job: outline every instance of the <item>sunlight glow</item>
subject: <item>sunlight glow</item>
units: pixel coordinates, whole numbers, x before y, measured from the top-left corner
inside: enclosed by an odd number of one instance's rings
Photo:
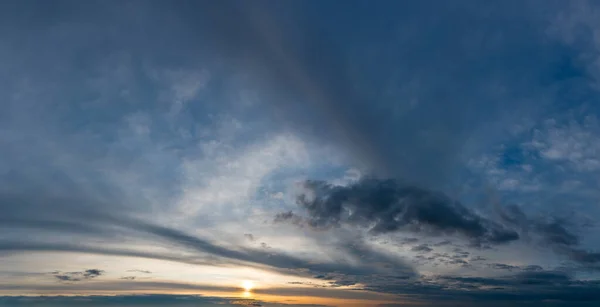
[[[252,281],[246,280],[244,282],[243,280],[242,286],[246,292],[251,291],[254,287],[254,283]]]

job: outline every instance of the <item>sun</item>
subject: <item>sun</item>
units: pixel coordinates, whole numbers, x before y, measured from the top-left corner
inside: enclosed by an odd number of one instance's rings
[[[249,280],[246,280],[242,282],[242,287],[243,287],[245,291],[250,291],[254,288],[254,284],[253,282]]]

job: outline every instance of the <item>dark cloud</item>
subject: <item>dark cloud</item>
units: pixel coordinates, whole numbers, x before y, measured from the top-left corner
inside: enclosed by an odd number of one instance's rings
[[[432,251],[433,249],[426,244],[420,244],[422,245],[415,246],[410,249],[413,251],[424,253],[427,253]]]
[[[74,272],[64,272],[56,271],[51,273],[56,279],[62,282],[78,282],[95,278],[100,276],[105,273],[103,270],[93,269],[87,269],[89,270]]]
[[[520,230],[520,232],[531,236],[539,237],[543,245],[551,248],[558,253],[565,255],[575,262],[585,265],[593,266],[600,262],[600,253],[585,250],[579,247],[581,237],[570,228],[580,228],[563,218],[540,218],[536,219],[528,217],[517,205],[509,205],[497,208],[498,214],[504,222]]]
[[[254,236],[251,234],[247,233],[245,234],[244,235],[244,236],[247,240],[252,241],[252,242],[256,240]]]
[[[491,245],[507,243],[521,239],[532,240],[542,246],[549,247],[559,254],[568,256],[571,260],[586,265],[594,265],[600,261],[600,253],[587,251],[578,247],[580,243],[579,236],[567,227],[567,222],[562,219],[550,218],[530,218],[515,205],[509,205],[497,208],[498,218],[486,217],[479,214],[441,193],[402,184],[395,180],[381,180],[373,178],[364,178],[347,186],[335,186],[322,181],[305,181],[297,197],[296,203],[305,215],[288,212],[276,214],[275,223],[288,222],[302,227],[306,225],[314,229],[326,230],[346,225],[365,228],[373,235],[398,232],[419,234],[423,236],[432,236],[457,234],[470,241],[471,245],[483,249],[489,249]],[[449,264],[468,265],[462,258],[468,258],[469,253],[455,248],[455,254],[442,262]],[[430,248],[426,245],[414,246],[412,251],[428,252]],[[451,245],[450,241],[443,241],[433,246]],[[402,239],[401,243],[408,243],[407,239]],[[473,261],[480,261],[484,258],[477,258]]]
[[[496,277],[440,276],[423,277],[420,281],[414,283],[398,285],[386,284],[368,287],[369,290],[402,294],[411,294],[413,298],[426,297],[428,304],[440,304],[440,306],[481,306],[482,304],[496,306],[552,306],[549,302],[556,301],[561,303],[574,305],[600,303],[600,283],[596,281],[583,281],[574,279],[571,274],[560,271],[521,271],[515,274]],[[415,306],[420,301],[416,299]]]
[[[563,224],[558,221],[553,221],[548,223],[538,223],[536,226],[535,224],[537,232],[543,235],[545,241],[551,244],[565,245],[568,246],[579,245],[579,238],[575,234],[571,233],[565,228]]]
[[[541,271],[544,269],[541,266],[537,265],[529,265],[521,267],[522,270],[527,271]]]
[[[131,269],[133,270],[127,270],[127,272],[134,272],[146,274],[152,274],[152,272],[147,270]]]
[[[448,240],[446,240],[433,244],[435,246],[440,246],[451,245],[452,243],[452,242]]]
[[[135,280],[136,278],[136,276],[124,276],[119,279],[126,280]]]
[[[275,216],[273,222],[275,223],[279,223],[283,222],[290,223],[299,227],[304,227],[305,223],[305,221],[299,216],[295,215],[292,211],[287,211],[289,212],[277,213]]]
[[[491,263],[493,264],[488,264],[488,266],[494,269],[505,270],[512,271],[518,269],[520,269],[520,267],[512,265],[497,263]]]
[[[320,229],[334,227],[338,227],[343,224],[368,227],[370,233],[377,234],[400,231],[434,235],[439,234],[460,234],[479,246],[484,243],[499,244],[516,240],[520,237],[518,233],[495,222],[479,215],[457,202],[442,194],[416,187],[403,185],[394,180],[381,180],[369,178],[364,178],[359,181],[348,186],[334,186],[322,181],[306,181],[297,199],[297,203],[308,215],[305,222],[312,227]],[[275,222],[288,221],[298,225],[301,217],[289,212],[275,216]]]
[[[419,242],[419,239],[417,238],[405,238],[401,240],[401,243],[406,244],[415,243]]]

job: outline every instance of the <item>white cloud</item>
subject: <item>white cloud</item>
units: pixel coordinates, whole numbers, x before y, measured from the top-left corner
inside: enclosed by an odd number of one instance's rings
[[[572,170],[583,172],[596,171],[600,171],[600,131],[600,127],[596,118],[588,115],[582,123],[572,121],[565,125],[558,125],[555,120],[547,120],[543,128],[535,131],[531,142],[526,143],[525,146],[538,152],[544,158],[551,161],[562,162],[566,163]]]
[[[179,210],[187,216],[193,216],[201,213],[215,215],[234,215],[246,212],[251,208],[250,204],[263,179],[277,169],[288,167],[307,167],[310,161],[306,145],[299,139],[291,135],[279,135],[263,143],[255,144],[241,150],[238,148],[234,150],[226,144],[213,141],[204,145],[205,156],[199,160],[188,160],[184,162],[185,193],[179,203]]]
[[[346,186],[352,183],[357,181],[361,178],[362,174],[363,173],[359,170],[355,168],[350,168],[344,173],[343,177],[331,180],[331,184],[341,186]]]

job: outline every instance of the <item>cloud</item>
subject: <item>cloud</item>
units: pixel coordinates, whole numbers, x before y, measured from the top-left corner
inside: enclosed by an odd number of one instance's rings
[[[152,274],[152,272],[147,270],[131,269],[133,270],[127,270],[127,272],[136,272],[146,274]]]
[[[105,296],[73,296],[69,297],[61,296],[57,297],[47,296],[6,296],[0,297],[0,305],[5,306],[29,306],[34,303],[37,306],[79,306],[83,303],[90,306],[137,306],[141,307],[150,304],[156,304],[181,307],[202,306],[221,306],[225,307],[246,306],[264,306],[262,301],[249,299],[237,300],[225,298],[195,295],[127,295]],[[316,307],[321,305],[286,304],[268,303],[268,306],[279,307],[296,307],[309,306]]]
[[[600,302],[600,297],[597,292],[600,287],[597,281],[582,281],[573,279],[570,274],[558,271],[537,271],[533,272],[520,272],[516,274],[497,277],[472,277],[450,276],[436,276],[423,278],[420,283],[398,286],[388,285],[370,290],[386,291],[409,294],[413,294],[416,299],[422,295],[430,298],[429,303],[452,304],[472,306],[478,306],[482,304],[495,304],[499,306],[526,306],[538,304],[546,306],[546,302],[555,300],[560,303],[581,304]]]
[[[114,249],[90,246],[85,244],[80,245],[59,243],[11,242],[0,242],[0,252],[9,253],[27,251],[63,251],[148,258],[174,261],[183,263],[219,265],[228,263],[250,265],[286,274],[310,276],[318,274],[326,274],[332,272],[337,272],[342,276],[348,277],[373,274],[381,270],[380,266],[365,262],[355,265],[326,261],[319,262],[265,249],[252,249],[246,248],[230,249],[213,243],[207,240],[174,229],[137,220],[99,215],[95,217],[97,222],[102,221],[107,225],[117,225],[152,236],[166,244],[180,247],[200,254],[187,256],[151,253],[122,249]],[[414,269],[401,261],[390,258],[365,249],[361,252],[369,255],[380,261],[394,265],[393,273],[405,276],[415,276]]]
[[[136,278],[136,276],[124,276],[119,279],[126,280],[135,280]]]
[[[562,163],[576,171],[581,172],[595,172],[600,171],[600,160],[597,159],[596,154],[600,148],[600,139],[597,135],[600,130],[600,126],[597,119],[594,115],[588,115],[581,119],[577,115],[577,120],[572,120],[568,123],[561,123],[555,119],[548,119],[541,128],[536,130],[530,143],[526,144],[527,148],[538,152],[541,157],[550,161]]]
[[[600,261],[600,253],[587,251],[579,247],[580,243],[580,237],[567,227],[568,223],[566,219],[555,218],[545,219],[535,219],[527,217],[523,211],[516,205],[508,205],[499,209],[499,215],[505,222],[519,228],[521,232],[528,233],[541,238],[542,244],[548,246],[558,253],[568,256],[572,260],[581,264],[593,266]]]
[[[519,239],[519,234],[479,215],[453,200],[442,194],[424,189],[402,184],[394,180],[381,180],[369,178],[364,178],[357,182],[344,187],[334,186],[322,181],[305,181],[296,202],[308,215],[306,223],[312,227],[321,228],[338,227],[345,224],[368,228],[369,232],[373,234],[378,234],[401,231],[425,234],[459,234],[477,244],[496,244],[507,243]],[[276,221],[291,221],[296,224],[300,218],[292,213],[285,213],[275,216]]]
[[[234,305],[248,306],[252,306],[261,307],[264,306],[259,302],[247,300],[237,300],[230,302]]]
[[[87,270],[78,272],[64,272],[56,271],[51,273],[56,279],[62,282],[78,282],[95,278],[100,276],[104,274],[104,270],[92,269]]]
[[[427,237],[458,234],[476,246],[484,248],[488,245],[498,245],[520,240],[532,240],[541,246],[549,247],[559,254],[566,255],[573,261],[583,264],[593,264],[600,261],[598,253],[586,251],[579,247],[581,238],[566,227],[567,223],[565,219],[551,218],[530,218],[515,205],[496,206],[497,217],[485,217],[469,209],[458,202],[440,193],[402,184],[395,180],[381,180],[367,177],[347,186],[335,186],[322,181],[305,181],[297,197],[297,204],[305,216],[290,212],[279,213],[275,216],[274,223],[289,223],[302,227],[306,226],[323,230],[348,226],[365,229],[372,235],[391,233],[412,233]],[[457,254],[443,262],[468,265],[464,260],[470,253],[458,250]],[[412,251],[426,253],[433,249],[426,244],[412,247]]]
[[[0,165],[0,253],[4,255],[28,252],[82,253],[155,259],[198,265],[236,265],[325,280],[328,287],[363,287],[377,291],[400,293],[399,288],[442,296],[458,287],[476,287],[474,280],[418,280],[419,270],[400,257],[404,250],[425,266],[439,264],[478,275],[526,271],[519,244],[546,247],[580,264],[595,265],[600,261],[599,253],[588,250],[578,228],[562,219],[540,219],[505,208],[504,217],[470,206],[473,195],[458,196],[454,184],[465,185],[463,163],[503,138],[522,117],[535,116],[555,101],[570,103],[569,95],[583,87],[551,78],[571,52],[547,36],[547,17],[561,11],[559,3],[526,2],[517,6],[503,2],[401,3],[367,6],[353,0],[341,11],[338,6],[314,3],[248,4],[237,1],[166,3],[132,1],[123,5],[59,3],[58,8],[31,15],[31,4],[1,4],[1,31],[7,42],[0,47],[0,101],[0,146],[5,154]],[[546,172],[542,161],[592,176],[598,170],[595,116],[564,125],[549,120],[527,146],[540,164],[521,165],[517,173],[498,178],[498,187],[507,193],[548,189],[543,180],[526,181],[538,171]],[[288,168],[303,168],[300,177],[320,179],[306,182],[293,213],[287,205],[287,193],[263,190],[266,181],[289,182]],[[315,167],[308,155],[314,144],[332,146],[351,170],[341,179],[329,179],[332,166]],[[275,221],[294,224],[305,229],[278,233],[280,243],[255,229],[277,207]],[[484,257],[433,242],[439,236],[460,243],[461,238],[481,248],[494,247]],[[485,286],[527,279],[578,287],[577,282],[530,275],[486,280]],[[381,244],[356,236],[364,231],[393,243],[402,234],[419,237],[404,240],[403,245]],[[57,273],[64,282],[96,278],[94,273]],[[251,241],[263,237],[270,249],[249,248],[240,235]],[[596,10],[582,10],[586,23],[595,24]],[[397,180],[359,179],[362,174],[386,175]],[[295,246],[297,237],[316,244],[316,249]],[[258,192],[273,196],[266,200],[253,198]],[[574,182],[593,185],[596,181],[577,178]],[[540,211],[546,210],[523,201],[523,206]],[[528,288],[543,293],[554,289]]]
[[[415,246],[411,248],[411,251],[414,251],[422,253],[427,253],[432,251],[433,249],[426,244],[420,244],[422,245]]]

